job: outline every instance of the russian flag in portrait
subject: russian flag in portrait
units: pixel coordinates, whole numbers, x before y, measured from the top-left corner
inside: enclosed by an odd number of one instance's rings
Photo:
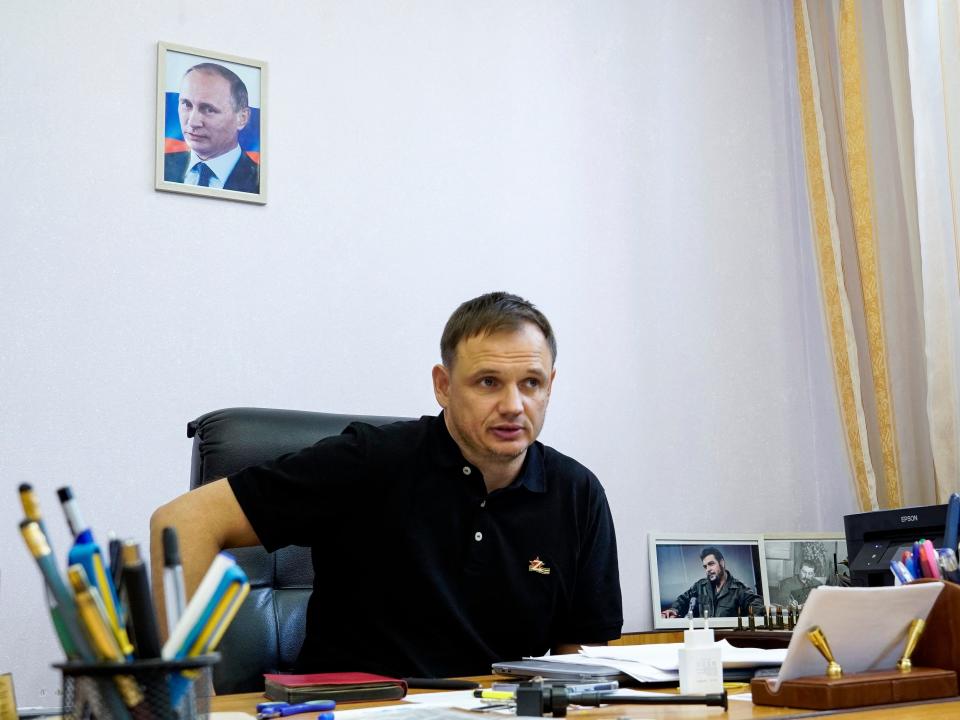
[[[183,137],[178,113],[179,93],[167,91],[165,95],[165,120],[164,153],[184,152],[189,150]],[[258,165],[260,161],[260,108],[250,106],[250,120],[239,134],[238,140],[242,150]]]

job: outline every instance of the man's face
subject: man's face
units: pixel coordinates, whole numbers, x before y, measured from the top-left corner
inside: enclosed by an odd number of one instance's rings
[[[802,565],[800,571],[800,577],[801,581],[805,584],[809,583],[814,577],[814,570],[812,566]]]
[[[725,564],[723,560],[718,561],[712,553],[703,558],[702,563],[707,579],[711,582],[716,582],[722,577],[725,568]]]
[[[533,324],[525,323],[520,329],[467,338],[458,344],[452,368],[436,365],[433,371],[434,389],[439,404],[444,408],[451,434],[468,460],[479,465],[490,462],[508,464],[522,456],[541,431],[555,373],[551,352],[542,331]]]
[[[179,100],[179,117],[184,138],[190,148],[203,160],[214,158],[226,153],[237,145],[237,134],[249,121],[249,108],[235,111],[231,95],[229,82],[218,74],[199,71],[191,71],[185,75],[181,84]]]

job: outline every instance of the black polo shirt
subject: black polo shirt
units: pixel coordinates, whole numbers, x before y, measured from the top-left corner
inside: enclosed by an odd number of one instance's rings
[[[492,662],[542,654],[555,644],[600,642],[620,637],[622,615],[615,534],[604,491],[595,476],[581,464],[538,442],[528,449],[520,475],[509,487],[487,494],[480,471],[465,460],[447,430],[442,415],[378,427],[354,422],[341,434],[267,464],[242,471],[228,478],[232,489],[263,545],[270,551],[289,545],[311,546],[315,576],[298,668],[305,672],[361,670],[396,676],[451,676],[489,673]]]

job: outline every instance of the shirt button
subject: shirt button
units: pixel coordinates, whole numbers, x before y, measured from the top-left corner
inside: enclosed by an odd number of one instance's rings
[[[465,465],[462,469],[463,474],[467,476],[469,476],[470,475],[472,471],[470,467]]]
[[[474,536],[476,541],[481,541],[483,536],[482,532],[477,531]]]
[[[480,507],[483,508],[484,508],[486,504],[486,500],[484,500],[480,503]]]

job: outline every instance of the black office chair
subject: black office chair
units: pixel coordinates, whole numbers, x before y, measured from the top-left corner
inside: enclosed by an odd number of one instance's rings
[[[214,670],[214,687],[219,694],[259,691],[264,689],[263,673],[290,672],[302,645],[307,601],[312,588],[313,574],[309,548],[291,547],[269,554],[261,547],[231,550],[250,579],[251,591],[220,644],[222,659]],[[193,441],[190,488],[195,488],[249,466],[261,463],[310,445],[325,437],[338,434],[354,420],[381,425],[406,418],[336,414],[263,408],[231,408],[206,413],[188,424],[187,434]]]

